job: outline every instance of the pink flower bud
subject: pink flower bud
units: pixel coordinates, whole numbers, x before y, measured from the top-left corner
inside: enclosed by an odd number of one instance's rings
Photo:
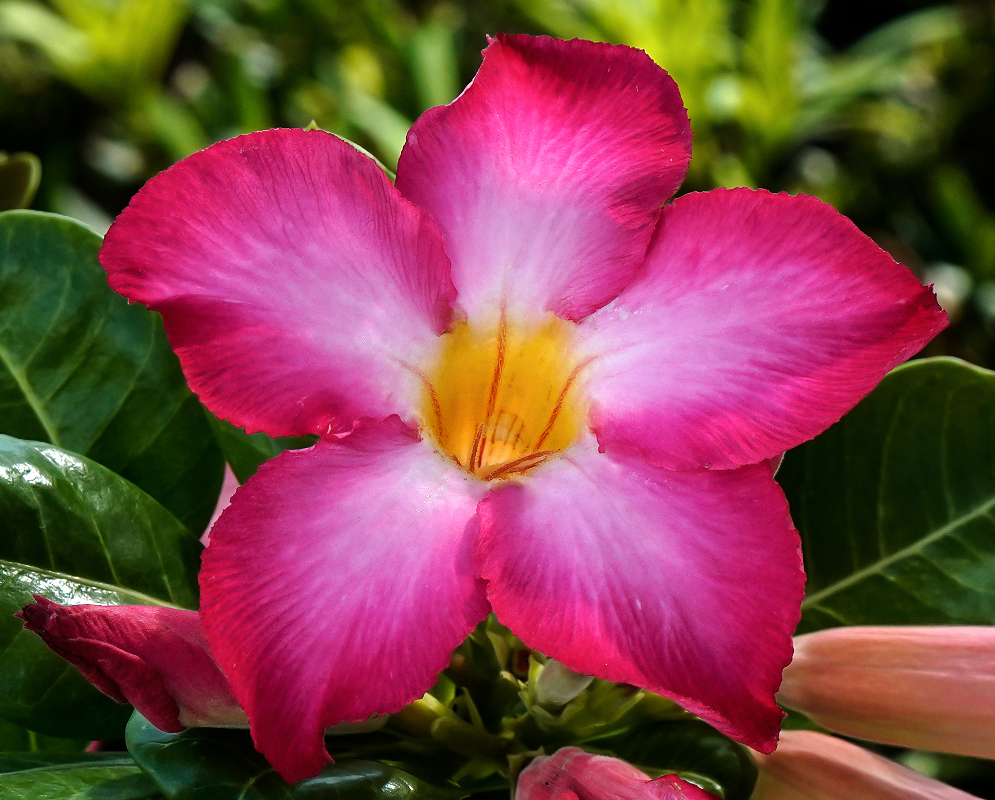
[[[516,800],[716,800],[714,795],[680,779],[675,775],[667,775],[654,780],[627,762],[615,758],[590,754],[576,747],[564,747],[549,756],[536,757],[519,776],[516,789]]]
[[[781,735],[778,747],[770,756],[754,754],[761,771],[751,800],[978,800],[975,797],[908,769],[858,746],[832,736],[808,731],[785,731]]]
[[[803,712],[826,728],[846,735],[901,746],[995,759],[995,628],[954,626],[950,627],[860,627],[840,628],[796,637],[794,659],[784,672],[778,702]]]
[[[71,663],[100,690],[118,702],[129,702],[159,729],[177,733],[187,727],[248,727],[247,717],[237,703],[225,678],[210,655],[197,612],[163,607],[82,605],[62,606],[36,595],[36,603],[26,605],[18,615],[23,619],[25,628],[38,634],[53,651]]]

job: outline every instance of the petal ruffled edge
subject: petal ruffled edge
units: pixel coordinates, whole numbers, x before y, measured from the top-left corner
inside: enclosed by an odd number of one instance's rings
[[[527,319],[551,311],[568,320],[579,320],[617,295],[641,265],[660,207],[682,183],[691,154],[691,129],[676,83],[642,51],[621,45],[518,35],[500,35],[489,40],[478,74],[460,96],[448,105],[428,110],[412,126],[399,161],[396,184],[400,192],[427,211],[438,223],[452,266],[460,306],[471,320],[494,318],[503,311],[511,318]]]
[[[215,144],[183,160],[147,182],[109,229],[99,256],[114,290],[162,314],[168,335],[193,390],[214,413],[252,432],[263,431],[272,435],[319,434],[349,430],[360,416],[410,415],[421,385],[416,372],[435,351],[437,337],[450,324],[455,291],[439,234],[431,218],[400,196],[380,167],[345,141],[323,131],[277,129],[244,135]]]
[[[490,611],[472,559],[475,508],[486,488],[439,455],[395,416],[383,422],[363,422],[351,435],[336,441],[323,440],[309,450],[288,451],[266,464],[240,488],[214,528],[201,573],[203,623],[213,651],[249,717],[255,744],[285,779],[293,782],[316,774],[327,760],[323,736],[326,727],[342,722],[360,722],[375,714],[394,713],[429,689],[448,662],[451,652]]]
[[[480,532],[476,554],[496,616],[528,645],[578,672],[617,682],[630,683],[671,698],[733,738],[765,753],[774,748],[783,714],[773,701],[783,670],[792,657],[791,635],[799,619],[804,583],[799,537],[791,524],[787,504],[766,463],[722,471],[673,472],[651,466],[635,455],[600,453],[590,438],[531,472],[525,480],[496,488],[479,506]]]
[[[631,449],[656,464],[673,469],[725,469],[769,459],[822,432],[867,394],[889,370],[919,350],[948,323],[932,292],[830,206],[812,198],[736,188],[684,195],[665,208],[644,270],[614,302],[585,320],[578,328],[579,351],[590,362],[585,372],[586,390],[592,402],[591,423],[603,447]]]

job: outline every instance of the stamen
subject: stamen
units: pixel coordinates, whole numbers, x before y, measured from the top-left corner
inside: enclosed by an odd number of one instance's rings
[[[534,449],[538,449],[546,440],[553,428],[554,424],[562,409],[567,394],[580,371],[585,366],[587,361],[575,367],[568,378],[549,417],[547,424],[539,438],[533,446]]]
[[[520,472],[524,472],[542,463],[558,451],[548,450],[532,453],[513,460],[493,466],[480,473],[480,477],[485,480],[492,480]]]
[[[480,465],[481,445],[484,440],[484,427],[482,423],[477,427],[469,457],[467,461],[467,466],[474,472]]]
[[[438,361],[425,372],[421,419],[423,431],[432,437],[441,452],[459,462],[463,469],[483,480],[497,480],[529,471],[571,444],[580,432],[584,411],[577,389],[577,376],[582,368],[572,356],[573,325],[550,314],[543,322],[520,326],[510,325],[502,314],[492,327],[478,329],[461,322],[443,337]]]

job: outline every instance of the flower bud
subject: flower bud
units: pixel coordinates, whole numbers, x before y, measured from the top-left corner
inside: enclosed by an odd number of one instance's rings
[[[778,701],[802,712],[826,728],[849,736],[908,747],[995,759],[995,627],[952,626],[948,627],[853,627],[828,630],[795,638],[795,657],[784,673]]]
[[[715,796],[694,785],[681,780],[675,775],[669,775],[653,780],[635,767],[620,759],[590,754],[576,747],[564,747],[549,756],[536,757],[519,776],[515,794],[516,800],[716,800]]]
[[[157,727],[166,732],[178,732],[187,727],[248,727],[247,717],[237,703],[225,678],[212,658],[196,612],[163,607],[82,605],[62,606],[36,595],[36,603],[26,605],[18,615],[23,619],[25,628],[38,634],[54,652],[71,663],[101,691],[116,701],[130,703]]]
[[[573,671],[553,659],[547,659],[535,681],[535,693],[537,702],[541,705],[547,706],[561,706],[565,705],[582,693],[592,683],[593,678]]]
[[[769,757],[755,754],[760,772],[751,800],[976,800],[973,796],[908,769],[856,745],[828,735],[807,731],[784,731],[781,735],[777,749]]]

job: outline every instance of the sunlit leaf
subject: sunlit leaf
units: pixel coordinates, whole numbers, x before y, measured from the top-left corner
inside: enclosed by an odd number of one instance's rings
[[[0,435],[0,516],[4,521],[4,536],[0,538],[0,717],[50,735],[94,739],[120,737],[128,711],[99,693],[72,667],[49,650],[35,634],[24,631],[13,615],[37,593],[62,604],[170,604],[197,607],[196,579],[201,547],[196,538],[158,503],[125,480],[100,465],[48,444],[25,442]]]
[[[55,764],[0,774],[0,800],[153,800],[162,797],[156,786],[130,759],[120,758],[112,761],[101,760],[96,763],[83,763]]]
[[[788,496],[794,520],[802,536],[808,579],[800,632],[841,625],[866,624],[995,624],[995,374],[950,358],[914,361],[893,371],[863,402],[825,433],[787,454],[777,476]]]
[[[160,317],[112,292],[96,256],[102,239],[80,223],[59,216],[29,211],[13,211],[0,214],[0,432],[19,438],[46,441],[87,456],[129,479],[162,503],[197,534],[202,531],[215,507],[223,474],[222,457],[201,404],[187,388],[178,363],[168,345]]]

